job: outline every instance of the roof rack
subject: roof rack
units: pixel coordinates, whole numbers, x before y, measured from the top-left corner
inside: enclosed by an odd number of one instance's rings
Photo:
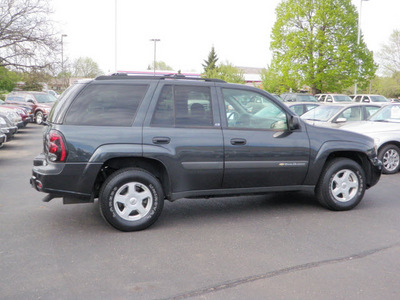
[[[130,75],[126,73],[114,73],[110,75],[104,75],[96,77],[95,80],[105,80],[132,79],[141,80],[139,79],[154,80],[164,80],[173,79],[194,80],[199,80],[209,82],[215,82],[226,83],[226,81],[219,79],[210,78],[192,77],[187,76],[180,74],[169,74],[160,76],[144,75]]]

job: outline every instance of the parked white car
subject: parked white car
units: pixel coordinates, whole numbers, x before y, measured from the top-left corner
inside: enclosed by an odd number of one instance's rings
[[[356,95],[352,96],[354,102],[369,103],[390,103],[391,101],[381,95],[363,94],[358,94],[360,95]]]
[[[351,103],[346,105],[342,104],[331,104],[321,105],[301,115],[301,118],[308,123],[316,126],[336,128],[342,127],[344,125],[349,122],[360,121],[365,120],[374,113],[379,110],[381,106],[376,104],[371,104]]]
[[[400,104],[390,104],[383,107],[373,115],[366,121],[360,122],[354,122],[351,124],[347,124],[341,127],[341,129],[361,133],[370,137],[374,138],[378,151],[378,158],[383,162],[383,173],[388,174],[393,174],[398,172],[400,168]]]
[[[340,94],[316,94],[315,97],[319,102],[328,103],[351,103],[352,101],[352,100],[348,95]]]

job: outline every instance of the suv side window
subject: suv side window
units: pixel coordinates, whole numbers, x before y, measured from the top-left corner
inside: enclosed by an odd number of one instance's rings
[[[153,116],[151,123],[152,126],[173,127],[211,127],[213,123],[211,104],[211,97],[210,88],[202,86],[172,85],[165,85],[160,94]]]
[[[260,94],[251,91],[236,89],[222,89],[225,104],[228,127],[233,128],[260,129],[272,129],[285,130],[288,128],[287,123],[287,116],[285,111],[268,98]],[[260,108],[250,110],[242,105],[242,103],[249,103],[253,102],[253,99],[261,99]]]
[[[71,105],[67,113],[64,123],[68,125],[110,126],[131,126],[138,107],[145,96],[149,86],[147,85],[104,84],[100,85],[94,84],[86,87],[76,98]]]

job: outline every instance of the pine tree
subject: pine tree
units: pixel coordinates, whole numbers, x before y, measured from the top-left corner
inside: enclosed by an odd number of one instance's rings
[[[217,67],[216,62],[217,64],[218,59],[217,55],[215,51],[214,46],[213,46],[208,56],[208,59],[203,62],[206,63],[201,65],[204,67],[204,72],[206,73],[210,71],[215,69]]]

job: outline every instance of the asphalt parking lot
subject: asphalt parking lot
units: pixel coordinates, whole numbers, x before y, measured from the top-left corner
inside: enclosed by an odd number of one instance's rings
[[[0,299],[400,299],[400,174],[382,177],[378,185],[367,191],[363,200],[356,209],[346,212],[333,212],[320,207],[309,193],[292,193],[213,199],[183,199],[173,203],[166,203],[162,215],[154,225],[145,231],[127,233],[119,232],[108,225],[99,214],[97,204],[62,205],[60,198],[47,203],[40,202],[44,195],[32,189],[29,184],[33,158],[42,151],[41,126],[30,124],[0,150]]]

